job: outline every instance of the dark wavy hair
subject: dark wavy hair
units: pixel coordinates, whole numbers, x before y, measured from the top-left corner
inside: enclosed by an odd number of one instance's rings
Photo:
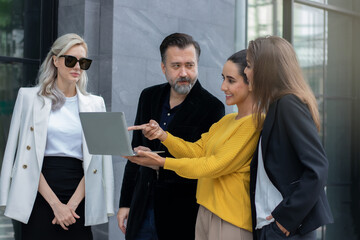
[[[238,72],[241,77],[242,75],[245,84],[249,84],[246,74],[245,75],[244,71],[247,65],[246,57],[247,51],[246,49],[239,51],[230,56],[227,60],[228,61],[230,61],[236,64],[238,68]]]
[[[166,37],[162,42],[160,46],[161,61],[165,64],[166,58],[166,51],[168,47],[175,46],[181,49],[183,49],[189,46],[189,45],[193,45],[194,46],[196,51],[197,61],[199,61],[199,59],[201,51],[199,44],[192,38],[192,36],[182,33],[173,33]]]

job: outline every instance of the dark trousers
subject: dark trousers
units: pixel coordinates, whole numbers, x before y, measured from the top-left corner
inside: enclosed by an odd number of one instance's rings
[[[80,218],[76,219],[76,223],[69,226],[67,230],[63,230],[60,225],[50,223],[54,219],[54,214],[51,207],[42,196],[38,192],[28,224],[22,224],[22,240],[92,240],[93,238],[90,226],[84,226],[84,200],[80,203],[76,211]],[[47,182],[52,190],[57,196],[62,203],[66,204],[72,196],[84,174],[83,173],[82,162],[77,159],[66,157],[45,157],[43,163],[42,172]]]
[[[141,227],[138,232],[135,239],[138,240],[158,240],[155,223],[154,211],[155,210],[151,207],[147,209],[146,215],[143,222]]]
[[[287,238],[286,236],[279,228],[275,222],[270,223],[272,224],[267,225],[260,229],[256,230],[256,232],[257,240],[284,240],[282,239],[291,240],[316,240],[316,231],[313,231],[308,233],[304,235],[296,234],[298,233],[292,234],[290,234]]]
[[[14,239],[17,240],[22,240],[21,233],[21,222],[20,222],[16,220],[12,219],[12,223],[14,232]]]

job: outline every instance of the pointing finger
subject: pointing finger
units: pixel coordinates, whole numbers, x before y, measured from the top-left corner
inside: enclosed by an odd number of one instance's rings
[[[135,130],[143,130],[149,125],[147,124],[143,124],[141,125],[137,125],[128,127],[128,131]]]

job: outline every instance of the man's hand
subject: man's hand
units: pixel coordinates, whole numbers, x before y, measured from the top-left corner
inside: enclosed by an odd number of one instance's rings
[[[127,221],[129,214],[130,208],[122,207],[123,208],[119,208],[117,215],[118,225],[121,231],[125,234],[126,232],[126,226],[125,221]]]

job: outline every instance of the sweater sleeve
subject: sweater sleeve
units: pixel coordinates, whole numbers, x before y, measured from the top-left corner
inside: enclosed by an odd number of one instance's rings
[[[168,149],[172,156],[176,157],[177,158],[183,158],[185,157],[190,158],[194,158],[199,157],[203,155],[204,143],[207,139],[208,133],[206,133],[202,134],[200,139],[197,141],[193,143],[192,142],[188,142],[180,138],[173,136],[171,133],[167,132],[168,136],[165,141],[162,142]]]
[[[208,139],[218,127],[222,120],[220,120],[220,121],[213,124],[210,128],[208,132],[202,134],[200,138],[200,139],[195,142],[189,142],[177,137],[173,136],[171,133],[167,132],[168,136],[168,137],[161,143],[167,147],[170,154],[176,158],[195,158],[200,157],[204,155],[204,149],[205,145],[208,140]]]
[[[216,178],[238,171],[248,171],[250,161],[255,149],[259,135],[255,128],[252,118],[249,118],[240,125],[235,131],[227,132],[218,129],[219,125],[213,126],[208,133],[204,134],[200,140],[193,144],[185,142],[170,135],[167,140],[164,141],[164,143],[175,157],[179,157],[180,155],[184,158],[177,159],[171,158],[166,158],[165,164],[164,168],[175,171],[179,175],[186,178],[192,178],[196,179],[201,178]],[[190,152],[190,154],[185,158],[186,153]]]

